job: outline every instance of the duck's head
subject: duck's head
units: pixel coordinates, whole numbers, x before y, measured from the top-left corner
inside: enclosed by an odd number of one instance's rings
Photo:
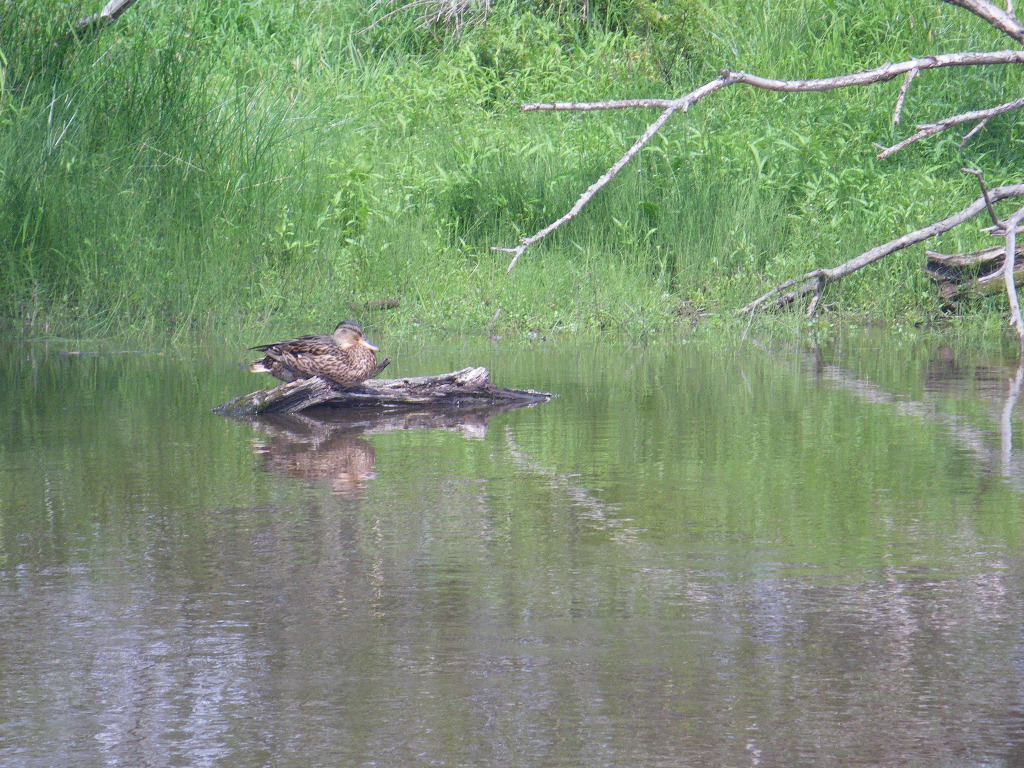
[[[364,336],[362,329],[358,324],[346,321],[338,324],[333,334],[334,339],[336,344],[343,349],[347,349],[359,345],[363,346],[376,353],[379,349],[370,343]]]

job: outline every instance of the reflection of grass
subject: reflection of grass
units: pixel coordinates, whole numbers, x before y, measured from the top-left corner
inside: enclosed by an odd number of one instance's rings
[[[948,210],[949,202],[975,193],[957,173],[956,137],[940,138],[883,166],[871,161],[870,140],[889,141],[892,90],[785,98],[739,91],[720,94],[674,121],[578,219],[526,255],[510,278],[492,245],[508,245],[555,219],[634,140],[651,114],[521,115],[517,106],[526,101],[677,94],[727,65],[782,76],[831,74],[934,48],[933,38],[961,48],[991,47],[983,29],[952,9],[902,28],[900,36],[878,37],[888,22],[855,4],[767,3],[753,15],[729,3],[701,10],[689,0],[592,3],[585,22],[576,3],[512,3],[496,6],[486,22],[451,32],[416,29],[419,17],[401,14],[358,36],[371,20],[356,3],[199,2],[179,7],[138,5],[91,42],[51,45],[64,34],[58,2],[22,7],[0,0],[0,34],[9,66],[0,69],[0,281],[0,316],[28,334],[67,333],[247,339],[328,327],[346,315],[405,334],[417,328],[492,332],[513,336],[601,330],[645,334],[691,323],[684,306],[728,312],[772,282],[812,267],[834,263]],[[937,305],[912,253],[901,254],[832,290],[844,308],[920,320]],[[952,73],[930,73],[915,84],[905,123],[957,111],[962,92],[993,101],[1021,75],[1007,69],[960,76],[971,89],[942,87]],[[996,184],[1015,164],[1011,126],[995,124],[967,150]],[[398,298],[399,307],[375,317],[364,304]],[[965,234],[942,246],[972,245]],[[979,309],[1000,311],[995,299]]]
[[[497,416],[481,440],[468,440],[448,430],[414,429],[366,435],[376,454],[376,478],[365,483],[365,503],[343,510],[415,549],[423,545],[421,526],[451,534],[444,544],[459,552],[501,539],[509,556],[527,562],[567,562],[582,542],[614,542],[626,563],[645,563],[637,546],[733,553],[741,560],[768,547],[782,563],[820,567],[833,574],[874,567],[918,544],[944,564],[957,540],[977,543],[977,534],[1010,544],[1020,539],[1019,492],[963,445],[937,414],[952,414],[982,435],[991,430],[1004,393],[994,383],[983,406],[972,373],[992,363],[973,350],[955,359],[968,378],[964,393],[936,389],[936,349],[893,341],[887,332],[820,349],[821,363],[842,365],[851,378],[892,394],[892,401],[879,401],[817,378],[821,370],[792,352],[765,353],[747,344],[738,355],[716,344],[655,344],[643,349],[612,343],[494,347],[399,347],[400,376],[450,370],[452,358],[488,366],[498,384],[559,392],[550,403]],[[305,525],[318,513],[338,525],[329,487],[267,472],[252,448],[253,427],[210,415],[206,409],[266,383],[232,365],[246,356],[214,354],[198,368],[194,357],[125,354],[65,355],[41,346],[0,349],[0,379],[11,393],[0,404],[6,441],[0,448],[0,519],[9,553],[44,543],[58,551],[105,553],[161,541],[161,550],[189,559],[206,546],[218,548],[225,528],[249,537],[274,525]],[[991,450],[999,447],[995,435],[974,442]],[[925,418],[904,406],[924,402]],[[380,546],[380,536],[369,535],[365,546]]]

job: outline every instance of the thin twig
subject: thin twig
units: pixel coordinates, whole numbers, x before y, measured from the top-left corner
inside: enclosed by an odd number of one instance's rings
[[[1024,384],[1024,354],[1019,359],[1015,374],[1008,383],[1008,391],[1001,415],[1000,424],[1001,450],[1000,450],[1004,475],[1011,476],[1013,451],[1013,428],[1012,417],[1013,411],[1021,394],[1022,384]]]
[[[977,178],[986,207],[995,227],[1002,228],[1005,226],[996,214],[990,198],[989,193],[984,181],[983,174],[980,170],[966,168],[962,168],[960,172],[972,175]]]
[[[901,115],[907,92],[912,81],[920,72],[920,68],[914,68],[908,72],[899,92],[894,111],[893,124],[899,124],[901,119]]]
[[[976,126],[969,131],[963,138],[958,148],[958,152],[962,152],[968,142],[972,138],[987,125],[989,118],[986,117],[978,122]]]

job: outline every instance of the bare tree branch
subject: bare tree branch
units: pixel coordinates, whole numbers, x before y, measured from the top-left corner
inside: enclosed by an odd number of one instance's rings
[[[993,188],[959,212],[946,218],[871,249],[836,267],[817,269],[777,286],[748,304],[740,312],[749,314],[774,298],[777,307],[787,306],[805,295],[820,293],[825,285],[839,280],[893,253],[944,233],[975,217],[990,207],[991,203],[1005,199],[1024,196],[1024,183]],[[788,290],[794,286],[799,286],[793,290]]]
[[[1003,50],[992,52],[962,52],[918,58],[894,64],[888,63],[869,70],[834,77],[804,80],[777,80],[739,71],[723,70],[719,77],[677,99],[638,99],[598,102],[559,102],[527,104],[522,107],[522,111],[590,111],[632,108],[655,108],[664,110],[660,116],[614,165],[585,191],[567,213],[532,236],[520,238],[516,247],[494,247],[493,250],[514,254],[506,271],[510,272],[522,254],[530,247],[576,217],[599,190],[606,186],[676,112],[685,112],[700,100],[723,88],[742,83],[759,89],[781,92],[817,92],[884,82],[914,71],[950,67],[1024,63],[1024,51]]]
[[[132,5],[137,1],[135,0],[110,0],[99,13],[79,19],[75,24],[74,35],[80,37],[93,28],[101,25],[106,26],[111,24]]]
[[[980,17],[997,29],[1003,32],[1019,42],[1024,43],[1024,27],[1016,17],[1014,13],[1012,1],[1007,3],[1007,10],[1004,11],[994,4],[985,0],[942,0],[947,3],[963,8]]]
[[[388,19],[408,10],[423,8],[423,20],[416,29],[422,29],[437,25],[448,26],[459,36],[465,26],[481,23],[487,19],[491,10],[491,0],[412,0],[380,16],[364,29],[360,30],[360,34],[366,33]],[[383,7],[398,5],[394,0],[375,0],[368,9],[372,13]]]
[[[893,146],[884,149],[877,155],[878,159],[885,159],[896,152],[921,139],[938,133],[961,124],[976,121],[986,122],[992,117],[999,115],[1024,107],[1024,96],[1015,100],[984,110],[977,110],[949,117],[937,122],[917,126],[917,132]],[[965,142],[981,128],[979,124],[965,138]]]
[[[977,125],[965,134],[958,148],[958,152],[962,152],[967,143],[979,132],[988,124],[988,118],[984,118],[977,123]]]
[[[676,99],[632,99],[596,102],[560,102],[525,104],[522,111],[595,111],[613,109],[659,109],[662,113],[610,168],[583,193],[567,213],[533,235],[521,237],[515,248],[493,248],[514,255],[507,269],[509,273],[527,249],[576,217],[597,193],[624,168],[676,112],[685,112],[700,100],[728,86],[743,84],[759,89],[790,93],[819,92],[886,82],[903,75],[893,114],[893,124],[899,124],[911,82],[924,70],[955,66],[975,66],[1024,63],[1024,50],[1005,50],[989,52],[963,52],[923,57],[833,77],[799,80],[777,80],[740,71],[722,70],[719,77]],[[962,211],[868,250],[836,267],[816,269],[774,287],[740,310],[749,315],[772,300],[777,307],[788,306],[801,297],[812,295],[807,311],[809,316],[817,310],[824,287],[897,251],[947,232],[987,210],[993,221],[992,233],[1007,239],[1002,273],[1011,307],[1011,324],[1019,336],[1021,357],[1024,361],[1024,326],[1014,281],[1017,230],[1024,217],[1024,207],[1003,223],[996,214],[992,203],[1005,199],[1024,196],[1024,183],[987,190],[980,172],[964,169],[978,178],[982,195]],[[962,140],[960,149],[994,117],[1024,107],[1024,97],[994,107],[962,113],[933,123],[918,125],[915,133],[889,148],[879,146],[881,160],[924,138],[962,124],[975,123]],[[1024,27],[1015,14],[1012,0],[1007,0],[1005,11],[987,0],[942,0],[971,12],[1018,42],[1024,44]]]
[[[678,108],[668,108],[662,114],[618,161],[584,192],[568,212],[533,236],[521,238],[519,244],[513,248],[494,247],[493,250],[512,253],[513,257],[506,270],[506,274],[510,272],[526,249],[566,223],[574,219],[599,190],[608,184],[619,172],[653,136]]]
[[[1020,358],[1024,361],[1024,319],[1022,319],[1021,310],[1016,289],[1014,272],[1016,249],[1016,234],[1018,225],[1024,217],[1024,208],[1021,208],[1006,221],[1006,248],[1004,264],[1002,270],[1011,312],[1010,324],[1015,330],[1018,336]]]
[[[526,249],[577,216],[598,191],[609,183],[619,172],[643,147],[675,112],[681,110],[686,111],[691,105],[705,96],[731,83],[730,76],[724,73],[721,77],[704,85],[682,98],[670,102],[659,117],[616,163],[584,192],[569,211],[557,220],[531,237],[521,238],[518,246],[511,248],[494,247],[493,250],[512,253],[513,257],[507,268],[506,273],[510,272]],[[605,102],[604,109],[624,108],[614,102]],[[547,108],[559,108],[555,103]],[[641,106],[651,106],[645,103]],[[539,109],[545,106],[537,105]]]

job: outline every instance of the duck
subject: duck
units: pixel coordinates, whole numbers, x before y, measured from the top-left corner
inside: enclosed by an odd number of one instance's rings
[[[339,323],[331,335],[322,334],[302,336],[291,340],[256,346],[249,349],[266,352],[264,356],[250,364],[249,371],[255,373],[269,373],[276,378],[286,382],[318,376],[342,388],[351,388],[376,375],[384,367],[377,364],[376,355],[378,349],[365,338],[362,328],[356,323],[345,321]]]

